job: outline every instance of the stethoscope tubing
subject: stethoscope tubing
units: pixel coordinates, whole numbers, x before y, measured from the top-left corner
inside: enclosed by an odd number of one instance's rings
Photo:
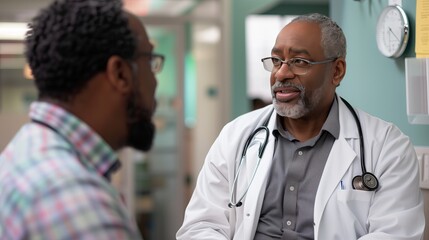
[[[231,193],[230,197],[230,201],[228,204],[229,208],[235,207],[239,207],[242,205],[242,201],[246,195],[255,176],[261,160],[269,139],[269,130],[267,126],[270,118],[274,110],[274,107],[264,122],[263,125],[257,128],[251,133],[247,139],[242,151],[241,158],[239,163],[237,172],[235,174]],[[247,185],[246,189],[242,195],[238,199],[238,201],[235,201],[237,190],[237,186],[238,178],[240,174],[242,167],[243,162],[246,158],[247,151],[251,143],[254,138],[260,131],[265,131],[265,137],[263,142],[260,146],[258,152],[258,159],[254,170],[253,171],[250,181]]]
[[[366,173],[365,158],[365,154],[363,136],[362,130],[361,123],[358,116],[357,115],[356,111],[353,108],[345,99],[341,98],[352,114],[356,122],[357,127],[360,141],[360,150],[361,158],[360,156],[361,164],[361,168],[363,173]]]
[[[238,207],[242,205],[242,201],[246,195],[252,183],[255,176],[261,160],[263,153],[268,142],[269,134],[269,130],[266,126],[262,126],[254,130],[246,142],[246,143],[243,149],[243,153],[239,164],[237,172],[235,175],[232,188],[233,188],[232,193],[230,197],[230,203],[227,205],[231,208],[234,207]],[[245,191],[240,197],[237,202],[236,200],[235,202],[235,196],[234,192],[237,192],[236,187],[237,189],[237,183],[240,172],[242,168],[243,161],[245,160],[247,150],[252,140],[256,134],[261,131],[265,131],[265,138],[264,142],[260,145],[258,155],[258,159],[254,170],[253,171],[252,176],[249,183],[248,184]]]
[[[378,180],[376,176],[370,172],[367,172],[365,164],[365,154],[364,141],[361,123],[357,114],[353,107],[344,99],[342,97],[341,99],[350,111],[352,114],[356,123],[358,131],[360,144],[360,155],[361,167],[362,175],[355,176],[352,180],[352,187],[357,190],[374,191],[378,188],[379,185]]]

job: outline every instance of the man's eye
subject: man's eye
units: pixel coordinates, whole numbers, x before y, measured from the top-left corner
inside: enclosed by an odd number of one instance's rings
[[[281,60],[277,58],[272,58],[273,65],[278,66],[281,64]]]
[[[310,65],[308,61],[303,59],[295,58],[296,59],[291,59],[290,61],[292,65],[299,67],[308,67]]]

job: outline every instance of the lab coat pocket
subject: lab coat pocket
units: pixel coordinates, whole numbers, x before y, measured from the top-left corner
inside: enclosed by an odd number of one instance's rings
[[[370,191],[356,190],[352,189],[354,190],[339,190],[337,193],[337,200],[341,202],[367,202],[369,206],[369,202],[371,201],[373,194],[374,196],[374,191]]]
[[[367,230],[367,221],[371,202],[374,195],[374,191],[352,190],[337,190],[337,199],[338,207],[340,211],[347,215],[346,219],[354,219],[353,224],[356,232],[365,233]]]

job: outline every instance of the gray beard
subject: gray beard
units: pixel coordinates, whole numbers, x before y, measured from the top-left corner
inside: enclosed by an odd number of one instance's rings
[[[300,98],[296,104],[292,105],[288,103],[278,101],[273,94],[273,105],[277,113],[278,114],[283,117],[289,117],[287,118],[297,119],[302,117],[309,113],[311,109],[313,109],[321,99],[322,97],[322,90],[321,88],[314,91],[312,96],[308,100],[308,102],[305,101],[305,89],[302,85],[280,84],[275,84],[272,88],[282,85],[288,85],[296,87],[301,89]]]
[[[273,98],[273,104],[276,111],[280,116],[286,117],[294,119],[297,119],[305,115],[309,111],[305,106],[303,98],[301,96],[301,98],[298,102],[298,103],[292,106],[288,105],[288,103],[280,102],[276,100],[278,99]]]

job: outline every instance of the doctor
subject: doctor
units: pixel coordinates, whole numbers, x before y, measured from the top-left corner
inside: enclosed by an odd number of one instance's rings
[[[270,80],[274,104],[244,115],[226,125],[211,148],[198,178],[197,185],[186,211],[183,224],[177,234],[177,239],[235,239],[239,240],[294,239],[339,240],[363,239],[420,240],[425,226],[422,195],[419,188],[418,165],[415,151],[409,139],[396,126],[348,106],[335,92],[346,72],[346,40],[340,27],[329,18],[319,14],[312,14],[296,18],[283,28],[278,35],[270,57],[261,59],[265,69],[271,72]],[[356,110],[356,119],[352,116]]]

